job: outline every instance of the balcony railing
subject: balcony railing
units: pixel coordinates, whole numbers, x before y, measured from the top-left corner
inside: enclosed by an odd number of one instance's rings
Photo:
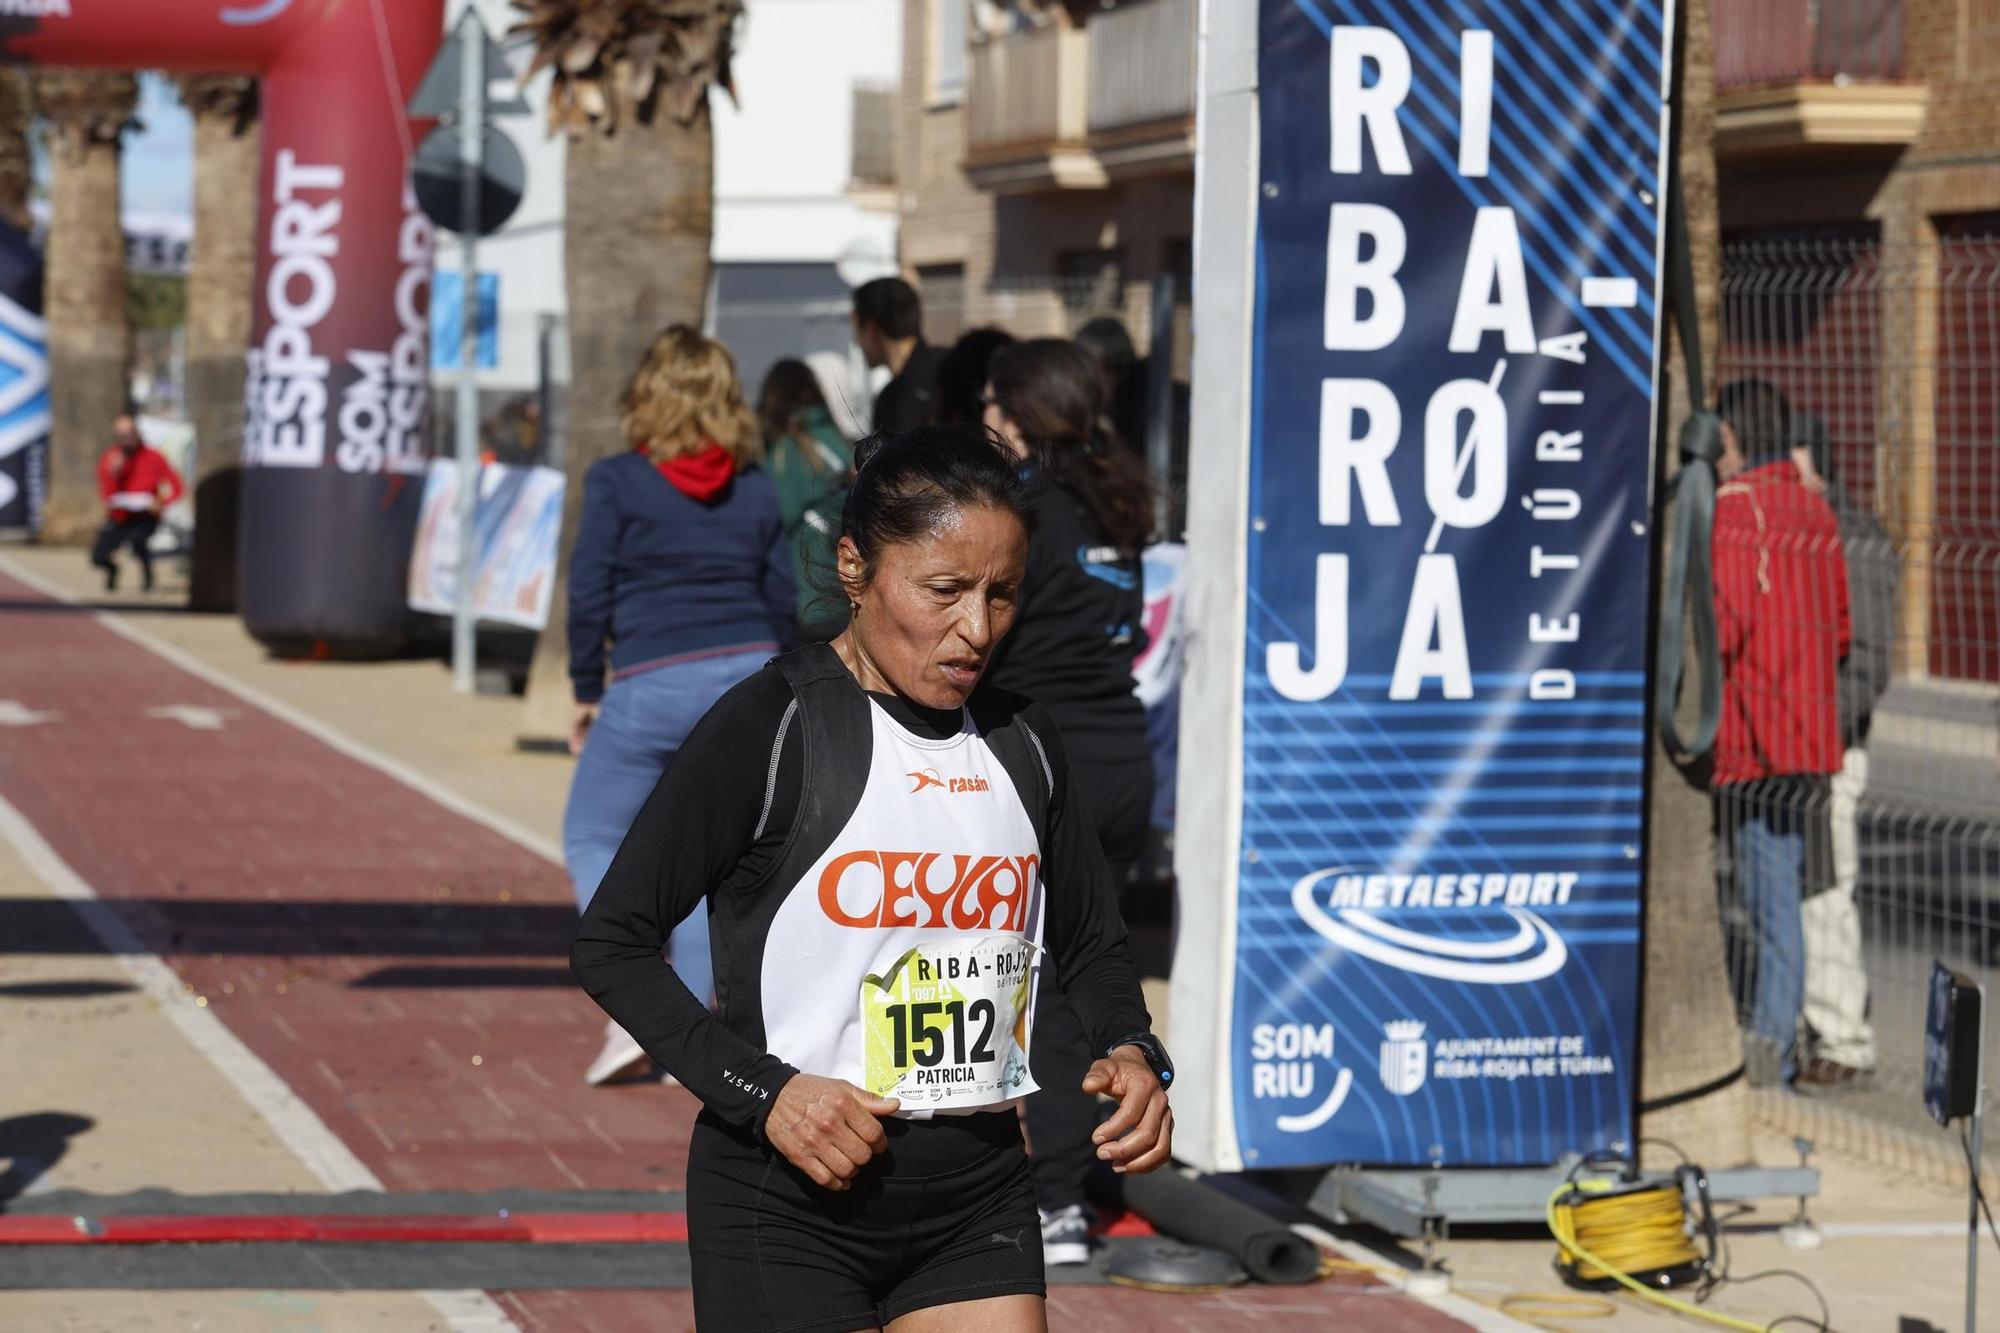
[[[1904,45],[1904,0],[1715,0],[1713,11],[1716,92],[1807,82],[1895,82],[1903,77]]]
[[[1143,126],[1166,126],[1178,132],[1192,120],[1196,99],[1197,0],[1129,0],[1117,7],[1092,14],[1088,28],[1090,41],[1089,130],[1094,138]]]
[[[1081,144],[1087,131],[1086,108],[1088,91],[1087,38],[1083,31],[1050,25],[989,40],[972,48],[967,93],[967,141],[970,154],[976,159],[999,150],[1041,147],[1052,144]]]
[[[1105,185],[1105,170],[1088,148],[1089,38],[1084,30],[1054,24],[993,38],[971,49],[966,105],[967,176],[977,185],[1004,193],[1051,188],[1097,188]]]

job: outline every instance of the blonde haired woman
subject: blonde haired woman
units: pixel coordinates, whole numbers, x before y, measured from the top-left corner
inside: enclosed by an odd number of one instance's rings
[[[580,907],[587,907],[634,819],[693,725],[727,689],[761,668],[789,636],[796,601],[791,559],[774,485],[762,469],[756,419],[746,402],[729,350],[684,325],[661,332],[648,350],[622,402],[622,422],[631,452],[594,463],[585,476],[582,516],[570,563],[568,633],[576,712],[569,745],[579,758],[564,819],[564,854]],[[672,933],[670,961],[696,994],[705,997],[713,990],[706,917],[697,912]],[[614,1022],[586,1077],[592,1085],[643,1072],[649,1061],[643,1050]]]

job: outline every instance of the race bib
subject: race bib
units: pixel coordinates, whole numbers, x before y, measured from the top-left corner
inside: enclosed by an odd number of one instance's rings
[[[1028,1008],[1036,945],[1020,936],[994,936],[915,946],[906,952],[883,974],[864,978],[860,995],[865,1087],[876,1095],[899,1098],[906,1110],[974,1108],[1014,1098],[1035,1090],[1028,1072]]]

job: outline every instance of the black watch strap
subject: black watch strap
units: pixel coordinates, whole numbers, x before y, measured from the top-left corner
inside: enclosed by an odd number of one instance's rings
[[[1139,1048],[1164,1089],[1171,1087],[1175,1074],[1173,1065],[1160,1041],[1151,1032],[1140,1032],[1123,1037],[1114,1042],[1107,1050],[1107,1056],[1121,1046],[1130,1045]]]

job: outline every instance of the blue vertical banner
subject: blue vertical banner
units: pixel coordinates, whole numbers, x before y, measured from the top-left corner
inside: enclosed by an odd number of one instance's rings
[[[1229,1101],[1245,1166],[1530,1164],[1631,1139],[1639,994],[1652,443],[1669,15],[1660,0],[1260,0],[1260,128],[1240,864],[1231,998]]]
[[[47,487],[48,454],[52,424],[47,327],[43,315],[43,266],[40,254],[23,232],[0,222],[0,532],[39,532]]]

